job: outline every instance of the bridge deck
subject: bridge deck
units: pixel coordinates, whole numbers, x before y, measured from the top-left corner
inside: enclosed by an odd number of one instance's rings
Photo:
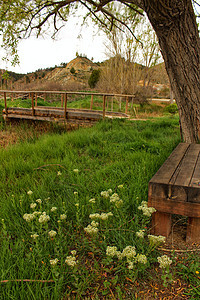
[[[31,108],[26,108],[10,107],[3,111],[3,116],[5,120],[19,119],[24,120],[33,120],[63,123],[67,122],[76,123],[91,123],[96,122],[104,118],[102,111],[95,110],[81,109],[75,109],[69,108],[65,109],[61,107],[46,107],[48,106],[41,107],[37,107]],[[105,113],[105,118],[128,118],[127,113],[111,112],[110,111]]]

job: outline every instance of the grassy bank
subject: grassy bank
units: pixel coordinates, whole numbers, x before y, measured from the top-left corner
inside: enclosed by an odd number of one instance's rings
[[[1,245],[0,270],[1,285],[0,292],[2,299],[65,299],[82,298],[97,299],[123,298],[130,299],[136,298],[138,282],[156,280],[160,284],[170,285],[179,272],[180,276],[189,272],[191,277],[184,278],[195,287],[188,293],[196,295],[199,291],[197,273],[200,267],[196,256],[188,257],[195,267],[192,271],[185,266],[186,270],[182,272],[174,255],[172,259],[174,267],[173,272],[170,266],[162,272],[156,259],[160,255],[157,249],[159,242],[154,243],[148,239],[150,218],[145,212],[145,203],[138,209],[142,202],[147,200],[148,182],[176,146],[180,141],[177,117],[152,121],[134,122],[119,120],[99,122],[94,127],[64,134],[46,135],[32,141],[16,145],[0,151],[0,169],[1,177],[0,218],[1,222],[0,241]],[[16,281],[21,279],[30,281]],[[172,273],[172,278],[168,275]]]

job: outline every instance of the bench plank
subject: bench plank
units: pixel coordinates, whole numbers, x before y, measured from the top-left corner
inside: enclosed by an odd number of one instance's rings
[[[196,144],[191,144],[182,160],[180,169],[175,180],[174,185],[176,185],[184,187],[189,186],[190,182],[191,182],[192,178],[199,154],[200,149],[200,145]],[[169,182],[172,183],[172,181]]]
[[[175,172],[182,160],[189,147],[189,144],[187,143],[180,143],[168,158],[157,172],[150,181],[150,183],[156,183],[165,184],[169,184],[170,181]]]

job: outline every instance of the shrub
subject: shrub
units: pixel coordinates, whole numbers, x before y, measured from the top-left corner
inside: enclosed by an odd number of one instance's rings
[[[88,83],[90,87],[90,88],[94,88],[99,80],[100,76],[100,70],[93,70],[89,78]]]
[[[75,74],[75,70],[73,66],[70,70],[71,73],[74,74]]]
[[[176,103],[172,103],[174,104],[171,104],[167,106],[166,105],[165,112],[167,112],[173,115],[177,113],[178,112],[178,108]]]

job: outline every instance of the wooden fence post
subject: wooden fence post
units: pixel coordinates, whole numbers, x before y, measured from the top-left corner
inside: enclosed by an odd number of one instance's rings
[[[35,93],[35,107],[37,107],[37,93]]]
[[[34,116],[35,115],[34,102],[34,94],[32,91],[31,95],[32,109],[32,115]]]
[[[126,104],[125,111],[126,115],[128,113],[128,109],[129,97],[127,95],[126,100]]]
[[[93,106],[93,97],[94,95],[92,93],[91,97],[90,110],[92,110]]]
[[[7,105],[7,103],[6,92],[4,92],[4,97],[5,109],[5,113],[8,114]]]
[[[113,98],[115,97],[112,97],[111,107],[111,111],[113,111],[113,105],[114,99]]]
[[[67,117],[67,94],[68,93],[64,94],[64,118],[66,121]]]
[[[107,96],[103,95],[103,120],[105,117],[105,113],[106,109],[105,111],[106,103],[106,97]]]

